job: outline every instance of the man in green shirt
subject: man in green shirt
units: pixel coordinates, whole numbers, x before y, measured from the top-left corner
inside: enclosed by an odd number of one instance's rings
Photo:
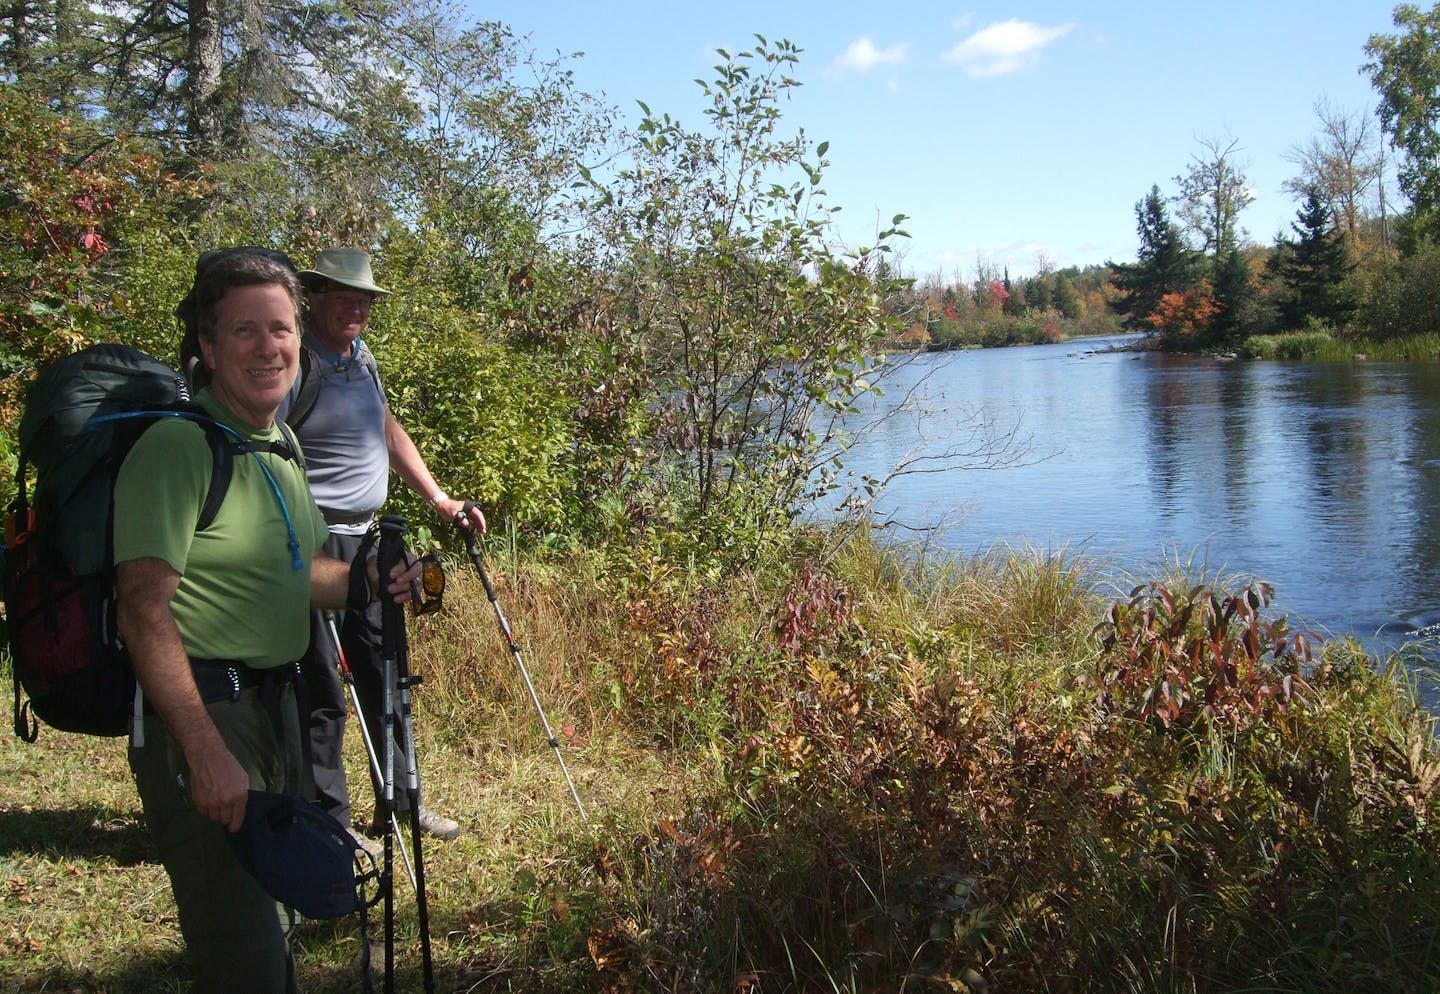
[[[115,485],[117,624],[132,658],[148,716],[130,749],[130,760],[150,828],[172,883],[196,991],[277,994],[296,990],[293,964],[275,904],[239,864],[226,837],[242,825],[249,789],[297,792],[300,773],[300,726],[291,689],[294,665],[309,641],[308,608],[345,606],[352,588],[349,564],[316,554],[328,532],[298,463],[272,451],[236,455],[232,480],[214,522],[202,532],[194,531],[212,471],[211,447],[199,424],[166,419],[145,432],[125,462]],[[259,255],[240,253],[220,258],[197,274],[195,293],[200,319],[202,356],[212,378],[199,403],[219,421],[248,440],[282,443],[274,415],[298,371],[299,288],[289,270]],[[387,590],[403,601],[419,567],[397,567]]]

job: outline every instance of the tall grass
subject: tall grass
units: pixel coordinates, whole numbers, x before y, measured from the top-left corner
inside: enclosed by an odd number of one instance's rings
[[[601,550],[491,564],[502,607],[590,817],[581,821],[482,588],[465,563],[453,563],[444,613],[411,623],[416,719],[425,796],[468,826],[458,841],[424,846],[441,991],[1209,991],[1436,990],[1440,926],[1440,754],[1400,662],[1379,666],[1349,641],[1323,646],[1287,708],[1266,697],[1287,664],[1260,651],[1245,656],[1244,625],[1187,614],[1143,630],[1144,614],[1112,613],[1095,564],[1066,552],[999,547],[982,555],[937,560],[879,546],[863,531],[837,550],[800,541],[789,559],[717,578]],[[46,733],[38,745],[0,744],[0,881],[0,988],[108,992],[180,989],[179,942],[163,874],[150,855],[118,743]],[[1140,660],[1188,659],[1188,679],[1221,686],[1232,664],[1250,696],[1204,697],[1160,721],[1140,693],[1165,674],[1119,676]],[[302,927],[299,956],[306,991],[355,989],[354,923]],[[1193,587],[1220,592],[1229,581],[1180,564],[1145,588],[1182,605]],[[401,989],[416,989],[416,920],[401,881]]]
[[[1334,362],[1353,361],[1399,361],[1432,360],[1440,358],[1440,334],[1433,333],[1390,339],[1339,338],[1325,330],[1248,337],[1237,348],[1238,354],[1251,359],[1309,359]]]

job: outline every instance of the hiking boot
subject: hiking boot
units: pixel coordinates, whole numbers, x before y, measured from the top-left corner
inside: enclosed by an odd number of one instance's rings
[[[452,840],[461,833],[461,826],[457,821],[437,813],[421,805],[419,812],[419,825],[422,832],[441,840]]]
[[[439,840],[452,840],[462,832],[461,825],[455,820],[439,814],[422,805],[419,812],[419,826],[421,831]],[[372,835],[383,835],[385,825],[377,809],[370,831]],[[409,826],[409,812],[402,811],[395,814],[400,827]]]
[[[377,861],[383,857],[383,848],[380,842],[352,828],[347,828],[348,833],[360,848]]]

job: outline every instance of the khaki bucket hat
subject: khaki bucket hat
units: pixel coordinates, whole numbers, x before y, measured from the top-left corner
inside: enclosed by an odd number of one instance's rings
[[[380,295],[388,295],[392,293],[374,284],[369,254],[363,250],[350,248],[333,248],[320,251],[314,269],[300,270],[298,276],[305,285],[310,285],[317,279],[323,279],[352,288]]]

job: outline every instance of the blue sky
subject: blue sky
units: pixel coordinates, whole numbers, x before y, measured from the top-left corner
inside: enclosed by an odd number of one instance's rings
[[[803,50],[796,75],[804,84],[784,111],[786,125],[830,146],[825,185],[832,203],[843,207],[836,232],[846,244],[868,244],[878,220],[908,214],[904,267],[912,276],[971,279],[978,259],[1021,276],[1033,272],[1040,252],[1058,267],[1134,259],[1136,244],[1134,206],[1156,183],[1168,197],[1204,140],[1236,140],[1255,201],[1239,218],[1252,240],[1268,243],[1294,220],[1297,205],[1281,185],[1298,171],[1284,156],[1317,133],[1316,100],[1347,112],[1373,111],[1377,96],[1360,69],[1369,35],[1394,30],[1390,0],[1215,0],[1209,3],[1051,2],[981,6],[927,2],[796,4],[787,0],[687,2],[498,0],[470,7],[477,17],[505,22],[543,54],[584,52],[572,66],[579,88],[604,94],[633,125],[640,117],[637,100],[694,126],[703,120],[696,77],[711,78],[716,48],[743,51],[757,34],[791,40]]]

